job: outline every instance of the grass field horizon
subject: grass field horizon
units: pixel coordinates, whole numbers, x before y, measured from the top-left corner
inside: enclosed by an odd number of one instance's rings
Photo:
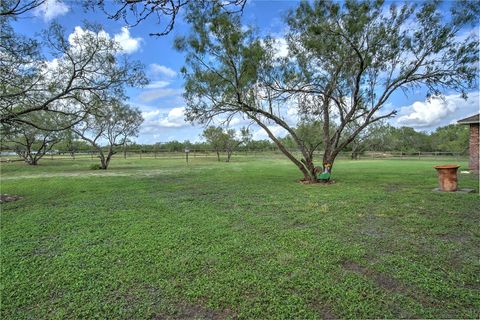
[[[451,160],[339,160],[335,165],[332,185],[303,185],[298,182],[302,174],[285,159],[241,157],[227,163],[208,158],[190,159],[188,166],[183,159],[114,159],[107,171],[88,169],[96,160],[44,160],[36,167],[17,162],[1,164],[1,193],[19,195],[24,199],[2,204],[1,229],[1,272],[2,276],[1,317],[7,319],[115,318],[120,319],[206,318],[478,318],[480,307],[480,234],[478,228],[478,211],[480,200],[478,194],[449,194],[431,192],[438,185],[434,165],[458,162]],[[478,189],[478,179],[472,175],[459,173],[459,187]],[[466,162],[460,160],[461,170],[466,168]]]

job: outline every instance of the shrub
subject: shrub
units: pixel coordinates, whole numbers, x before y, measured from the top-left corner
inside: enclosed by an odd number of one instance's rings
[[[91,169],[89,170],[98,170],[102,169],[100,164],[91,164],[89,168]]]

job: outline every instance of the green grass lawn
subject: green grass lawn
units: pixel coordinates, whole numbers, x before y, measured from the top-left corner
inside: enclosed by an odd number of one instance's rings
[[[21,163],[2,164],[1,193],[21,195],[23,200],[2,204],[1,229],[1,319],[76,319],[251,318],[478,318],[480,307],[480,233],[478,228],[480,200],[478,194],[445,194],[431,192],[437,185],[436,173],[432,166],[443,162],[386,160],[362,161],[339,161],[334,168],[335,185],[302,185],[296,182],[301,176],[295,167],[284,159],[234,159],[232,163],[218,163],[211,159],[193,159],[187,168],[184,161],[157,159],[130,160],[114,159],[108,172],[88,170],[91,160],[63,161],[44,160],[38,167],[28,167]],[[460,175],[460,186],[478,189],[477,179],[470,175]]]

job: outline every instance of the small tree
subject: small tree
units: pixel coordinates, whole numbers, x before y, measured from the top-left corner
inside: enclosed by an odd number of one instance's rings
[[[51,151],[54,146],[61,141],[63,137],[62,133],[42,130],[26,124],[18,124],[15,126],[2,126],[2,142],[5,142],[13,144],[14,151],[20,157],[29,165],[37,165],[40,159],[46,154]],[[47,124],[48,123],[53,124],[53,121],[46,121],[49,119],[42,119],[43,123]]]
[[[237,137],[237,132],[233,129],[228,129],[223,133],[224,137],[224,146],[227,156],[226,162],[230,162],[231,157],[234,151],[238,149],[242,144],[245,145],[251,141],[252,135],[247,127],[242,127],[240,130],[240,138]]]
[[[76,134],[70,129],[66,129],[63,135],[64,136],[63,141],[64,141],[65,151],[67,151],[74,160],[75,158],[75,154],[79,149],[79,145]]]
[[[110,105],[103,107],[101,114],[94,115],[90,115],[83,121],[77,125],[72,129],[76,134],[89,143],[98,151],[101,164],[100,167],[105,170],[107,169],[111,159],[115,152],[115,147],[124,145],[125,141],[128,137],[137,135],[143,119],[139,110],[116,101]],[[107,149],[106,154],[101,144],[103,142],[107,142]]]
[[[240,139],[237,138],[237,132],[233,129],[229,129],[225,130],[220,127],[210,126],[203,131],[203,136],[214,150],[217,155],[217,160],[220,161],[220,152],[225,151],[227,155],[226,162],[230,162],[233,152],[241,145],[247,143],[251,140],[252,136],[248,128],[243,127],[240,131]]]
[[[202,135],[210,145],[216,153],[217,155],[217,159],[220,163],[220,153],[224,148],[225,141],[224,140],[224,136],[223,129],[220,127],[210,126],[204,130],[202,134]]]

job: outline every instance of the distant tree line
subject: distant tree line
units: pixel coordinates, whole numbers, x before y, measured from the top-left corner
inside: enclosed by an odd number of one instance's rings
[[[437,128],[435,131],[429,133],[424,131],[417,131],[413,128],[404,126],[399,128],[386,124],[378,124],[371,127],[353,140],[354,141],[343,150],[352,153],[352,159],[366,151],[387,151],[412,152],[448,152],[463,153],[468,150],[469,140],[469,131],[467,127],[453,124]],[[297,129],[299,135],[304,142],[313,146],[318,138],[316,132],[322,127],[320,122],[315,129],[315,125],[309,129],[302,125]],[[290,135],[280,139],[282,143],[290,149],[296,148],[296,144]],[[316,150],[323,150],[323,145],[321,141],[318,141],[315,147]]]
[[[49,152],[56,153],[65,153],[74,158],[75,154],[93,152],[103,154],[105,161],[110,154],[110,160],[114,153],[122,153],[126,156],[127,152],[143,153],[166,152],[184,152],[187,147],[193,152],[216,152],[218,161],[221,161],[220,153],[227,155],[225,161],[229,161],[234,151],[248,152],[269,151],[278,151],[276,144],[269,140],[253,140],[249,130],[243,128],[237,132],[232,129],[226,130],[220,127],[211,126],[205,129],[202,135],[205,141],[197,142],[173,140],[151,144],[139,144],[126,140],[125,144],[99,144],[93,148],[91,143],[82,139],[72,130],[66,130],[61,133],[54,132],[32,141],[30,148],[44,154]],[[373,127],[344,150],[351,153],[352,159],[356,159],[360,155],[367,151],[392,151],[409,153],[416,152],[442,152],[465,153],[468,149],[469,132],[467,127],[453,124],[441,127],[432,132],[417,131],[410,127],[396,127],[386,124],[381,124]],[[321,127],[321,123],[307,126],[302,124],[297,127],[298,135],[303,139],[304,143],[311,145],[311,149],[322,151],[323,146],[321,142],[314,146],[317,135],[316,131]],[[25,145],[17,141],[2,144],[2,150],[14,151],[22,157],[32,157],[31,161],[35,161],[36,152],[24,153]],[[280,140],[290,150],[295,150],[296,144],[288,134]],[[57,143],[53,146],[48,144],[53,138]]]

